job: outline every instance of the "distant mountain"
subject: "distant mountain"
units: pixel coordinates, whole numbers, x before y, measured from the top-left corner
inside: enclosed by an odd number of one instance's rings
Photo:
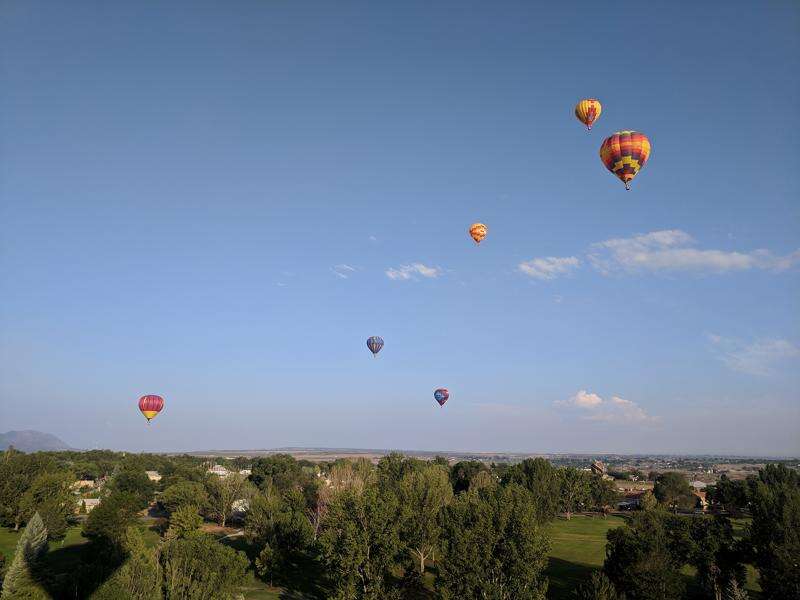
[[[22,431],[9,431],[5,433],[0,433],[0,450],[4,450],[13,445],[15,449],[25,452],[71,450],[72,448],[60,439],[52,434],[30,430]]]

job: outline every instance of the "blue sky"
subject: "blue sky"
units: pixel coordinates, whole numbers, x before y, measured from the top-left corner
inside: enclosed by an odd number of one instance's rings
[[[291,445],[460,450],[672,452],[800,454],[800,178],[798,174],[800,7],[796,2],[653,2],[630,11],[604,10],[595,3],[467,2],[49,2],[6,0],[0,22],[0,430],[29,428],[53,432],[75,446],[154,450],[261,448]],[[652,156],[628,193],[598,160],[601,139],[620,128],[642,131],[652,140]],[[571,115],[582,97],[599,97],[604,112],[590,134]],[[167,409],[148,427],[135,408],[146,392],[164,395]],[[466,233],[474,220],[487,223],[490,236],[477,249]],[[364,346],[369,335],[381,335],[387,344],[376,361]],[[451,400],[440,410],[431,393],[448,386]]]

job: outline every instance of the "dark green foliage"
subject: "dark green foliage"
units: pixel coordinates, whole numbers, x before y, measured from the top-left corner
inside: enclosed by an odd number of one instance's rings
[[[730,480],[724,473],[716,483],[707,487],[707,500],[716,507],[729,512],[735,515],[740,513],[746,509],[748,504],[748,483],[744,480]]]
[[[633,515],[630,525],[609,531],[604,571],[619,590],[624,590],[628,600],[671,600],[681,598],[684,586],[680,571],[687,554],[685,535],[672,535],[668,529],[666,516],[658,512],[643,512]]]
[[[547,561],[549,542],[539,523],[539,516],[531,495],[525,488],[513,483],[503,486],[497,486],[458,495],[441,515],[443,556],[439,562],[439,576],[436,582],[437,590],[444,600],[468,598],[490,598],[498,600],[522,600],[545,599],[547,581],[543,574]]]
[[[655,483],[653,493],[661,504],[673,510],[683,509],[686,510],[695,508],[696,500],[691,487],[683,475],[677,472],[666,472],[658,476]]]
[[[124,546],[127,556],[125,562],[90,596],[90,600],[118,600],[124,598],[128,600],[161,600],[162,596],[161,585],[161,571],[155,551],[146,547],[139,531],[134,527],[129,527],[125,535]]]
[[[44,600],[50,597],[37,580],[37,569],[42,558],[48,549],[47,539],[48,533],[40,516],[36,512],[29,520],[17,544],[14,557],[4,577],[2,591],[0,598],[4,600]]]
[[[84,526],[83,535],[91,540],[94,549],[99,558],[106,562],[116,563],[120,558],[123,550],[124,539],[128,527],[134,523],[138,510],[139,498],[129,492],[114,492],[103,500],[90,514]]]
[[[393,594],[389,583],[390,571],[401,551],[397,521],[398,503],[394,495],[382,493],[377,485],[367,485],[360,493],[352,490],[345,490],[330,503],[323,529],[318,541],[323,563],[327,568],[333,598],[341,600],[383,600]]]
[[[160,557],[164,583],[163,587],[165,600],[205,600],[211,598],[223,600],[233,598],[237,587],[243,583],[249,562],[244,554],[217,542],[210,535],[197,535],[191,537],[174,539],[163,545]]]
[[[589,503],[591,488],[590,482],[592,476],[586,472],[570,467],[565,467],[557,470],[559,481],[559,503],[558,507],[560,511],[566,514],[568,520],[572,513],[581,509]]]
[[[541,458],[527,459],[508,469],[502,480],[502,484],[515,483],[521,485],[530,491],[532,499],[536,507],[539,522],[543,523],[552,519],[558,513],[560,497],[560,480],[556,470],[549,461]]]
[[[754,561],[759,571],[763,597],[769,599],[800,598],[800,475],[782,465],[768,465],[760,471],[758,477],[748,480],[750,504],[753,519],[750,531],[750,540]]]
[[[193,535],[199,534],[203,521],[196,506],[188,505],[182,505],[171,513],[169,521],[169,526],[165,536],[170,539],[189,537]]]
[[[688,563],[697,568],[697,578],[699,586],[709,598],[719,598],[732,579],[739,584],[744,584],[746,572],[741,560],[742,554],[733,535],[733,529],[729,520],[723,517],[714,518],[693,518],[688,521],[689,548]]]
[[[276,454],[266,457],[254,458],[252,465],[250,479],[258,488],[263,490],[271,486],[280,492],[295,488],[301,489],[310,477],[304,470],[302,466],[289,454]]]
[[[458,494],[469,490],[472,479],[481,471],[488,471],[488,467],[484,463],[476,461],[461,461],[454,464],[450,469],[450,479],[454,494]]]
[[[181,480],[165,488],[164,492],[159,496],[159,501],[168,511],[173,512],[183,506],[193,506],[204,510],[208,504],[208,496],[205,486],[200,482]]]
[[[592,571],[591,577],[579,585],[575,591],[575,596],[576,600],[625,600],[625,594],[618,594],[616,589],[610,579],[601,571]]]
[[[614,508],[619,500],[620,494],[613,481],[605,479],[598,475],[591,475],[589,481],[589,503],[592,508],[596,510],[602,511],[605,516],[610,508]]]
[[[114,476],[111,487],[113,491],[126,493],[135,497],[137,502],[138,509],[140,510],[147,507],[153,496],[155,491],[155,484],[148,477],[144,470],[131,465],[128,465]]]

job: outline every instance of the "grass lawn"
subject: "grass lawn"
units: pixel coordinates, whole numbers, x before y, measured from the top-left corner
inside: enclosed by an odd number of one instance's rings
[[[576,515],[570,520],[558,518],[548,525],[552,545],[549,565],[546,573],[550,581],[548,597],[552,599],[570,598],[573,590],[578,583],[586,579],[593,570],[602,566],[605,556],[606,532],[625,523],[623,518],[614,516],[607,517]]]
[[[14,532],[12,529],[0,528],[0,550],[5,556],[9,564],[14,555],[16,548],[17,542],[21,534],[22,529],[18,532]],[[60,541],[50,542],[50,552],[55,551],[60,549],[85,543],[87,540],[81,536],[81,526],[76,526],[68,529],[65,538]]]

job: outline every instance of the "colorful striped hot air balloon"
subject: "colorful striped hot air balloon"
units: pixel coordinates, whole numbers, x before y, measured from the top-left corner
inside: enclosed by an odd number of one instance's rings
[[[488,232],[488,229],[486,225],[478,222],[471,225],[469,229],[469,233],[473,240],[478,244],[485,238]]]
[[[599,100],[592,98],[588,99],[584,99],[578,102],[575,108],[575,114],[578,119],[587,126],[587,130],[591,130],[593,123],[599,118],[602,111],[602,106]]]
[[[378,353],[382,348],[384,346],[384,342],[382,338],[378,336],[372,336],[367,339],[367,347],[373,354],[376,358]]]
[[[627,190],[630,190],[630,183],[647,161],[650,155],[651,147],[650,141],[644,134],[634,131],[621,131],[615,133],[604,140],[600,148],[600,157],[606,168],[623,181]]]
[[[140,398],[138,404],[140,410],[149,423],[164,407],[164,402],[163,398],[157,395],[145,395]]]
[[[445,388],[437,388],[434,393],[434,397],[440,406],[444,406],[449,398],[449,391]]]

